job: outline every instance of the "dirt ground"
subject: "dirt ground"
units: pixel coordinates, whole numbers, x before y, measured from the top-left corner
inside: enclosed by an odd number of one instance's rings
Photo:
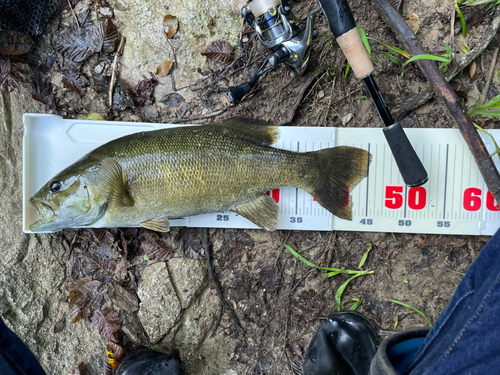
[[[224,295],[233,307],[245,330],[239,331],[228,316],[224,315],[217,333],[237,340],[231,367],[239,374],[263,374],[300,373],[293,369],[301,360],[320,320],[336,310],[335,292],[349,276],[344,274],[328,278],[323,271],[313,269],[295,258],[282,246],[285,242],[314,264],[355,270],[369,245],[373,247],[363,268],[375,272],[357,278],[348,285],[342,297],[342,311],[354,305],[352,298],[359,298],[362,303],[357,309],[375,322],[385,334],[427,324],[420,315],[386,300],[396,299],[416,307],[434,322],[447,304],[460,280],[489,238],[485,236],[449,236],[356,232],[312,232],[278,231],[271,233],[260,230],[218,230],[210,230],[215,270],[221,282]],[[267,74],[247,98],[239,105],[229,108],[214,120],[237,116],[253,117],[285,124],[290,116],[292,126],[368,127],[379,126],[379,118],[361,82],[351,74],[344,76],[346,62],[337,45],[329,35],[326,19],[319,15],[316,26],[319,32],[314,42],[309,65],[303,76],[295,77],[284,65]],[[109,56],[94,56],[84,62],[82,70],[90,79],[82,96],[71,90],[56,87],[54,105],[46,110],[70,118],[75,118],[87,113],[98,113],[108,120],[171,122],[178,119],[180,115],[189,116],[206,107],[210,113],[225,106],[224,93],[217,93],[217,88],[241,83],[250,78],[253,71],[269,53],[258,44],[254,32],[242,36],[246,54],[235,51],[236,61],[224,66],[214,63],[211,70],[197,82],[192,82],[194,88],[208,85],[202,90],[193,91],[193,101],[165,107],[156,117],[151,115],[147,103],[122,110],[110,110],[96,89],[94,68],[101,63],[111,64]],[[389,106],[407,128],[450,128],[454,125],[440,102],[435,100],[405,113],[401,110],[401,106],[429,85],[413,63],[409,65],[401,81],[399,67],[380,55],[374,55],[381,67],[376,68],[375,75],[381,91]],[[444,54],[444,45],[449,43],[452,2],[443,5],[439,0],[402,1],[400,13],[419,19],[417,36],[430,53]],[[464,98],[467,107],[472,107],[483,89],[494,46],[500,41],[497,35],[490,46],[477,60],[477,77],[471,79],[468,69],[451,84]],[[358,24],[363,27],[367,35],[403,49],[369,2],[353,0],[351,6]],[[492,17],[491,12],[483,12],[475,27],[471,27],[466,41],[471,49],[483,36]],[[38,55],[45,57],[52,53],[50,35],[66,27],[64,22],[53,22],[50,31],[38,48]],[[303,20],[315,2],[310,1],[294,2],[290,3],[299,20]],[[55,66],[40,73],[44,80],[61,80],[56,60]],[[483,125],[487,128],[498,128],[500,122],[484,118]],[[298,95],[312,73],[317,77],[304,89],[304,95]],[[490,86],[489,97],[500,94],[495,84]],[[456,48],[456,61],[465,54]],[[387,48],[372,42],[377,49],[388,52]],[[345,119],[350,113],[353,118],[346,123]],[[294,106],[299,96],[300,100],[295,112]],[[210,120],[188,121],[202,123]]]

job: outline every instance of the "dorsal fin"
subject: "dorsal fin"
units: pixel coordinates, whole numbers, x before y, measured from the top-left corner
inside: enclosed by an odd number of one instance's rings
[[[119,163],[112,159],[106,158],[101,163],[101,168],[98,174],[98,188],[104,193],[108,200],[108,202],[111,207],[122,206],[132,206],[134,202],[127,189],[124,181],[122,168]]]
[[[262,120],[239,117],[234,117],[222,121],[218,123],[214,123],[213,125],[223,127],[240,132],[247,137],[263,145],[270,145],[276,142],[279,138],[279,132],[278,127],[268,122]]]

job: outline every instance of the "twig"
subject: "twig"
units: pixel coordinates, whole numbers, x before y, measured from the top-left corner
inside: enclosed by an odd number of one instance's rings
[[[332,103],[333,92],[335,85],[336,81],[336,77],[333,78],[333,79],[329,97],[329,101],[328,105],[326,109],[325,115],[323,121],[320,122],[326,124],[326,122]]]
[[[211,279],[216,291],[220,301],[222,307],[225,312],[229,313],[238,329],[243,329],[239,321],[239,320],[231,306],[226,301],[222,292],[222,288],[219,280],[213,269],[212,260],[210,250],[209,231],[207,227],[205,230],[205,257],[208,273]]]
[[[174,68],[177,68],[178,66],[175,52],[173,47],[168,37],[168,35],[163,29],[163,32],[166,38],[168,43],[170,46],[171,47],[174,58]]]
[[[173,92],[176,92],[177,90],[175,84],[174,75],[172,71],[171,74],[170,72],[171,78],[172,88]]]
[[[192,121],[209,118],[217,116],[223,113],[229,108],[233,105],[228,105],[215,112],[206,115],[191,117],[177,119],[171,122],[171,124],[176,124],[176,123]]]
[[[321,74],[323,73],[323,69],[320,69],[310,74],[310,75],[298,94],[295,102],[291,109],[287,118],[279,123],[277,124],[280,126],[291,122],[293,119],[297,110],[301,103],[305,93],[314,80]]]
[[[454,0],[452,0],[451,3],[451,9],[452,7],[451,15],[451,19],[450,38],[450,47],[452,51],[451,57],[454,61],[455,57],[455,31],[454,33],[455,25],[455,21],[456,13]]]
[[[119,57],[121,53],[121,50],[123,46],[125,39],[126,38],[122,36],[119,46],[115,55],[113,64],[112,69],[112,75],[110,84],[109,95],[109,104],[110,108],[112,107],[113,99],[114,80],[115,76],[117,62]]]
[[[474,126],[470,117],[467,115],[466,110],[461,107],[461,100],[453,90],[440,72],[435,62],[431,60],[418,60],[417,64],[432,86],[439,98],[443,101],[469,147],[488,189],[497,200],[500,201],[500,176],[482,140]],[[407,45],[412,55],[418,55],[427,53],[401,15],[393,8],[388,0],[373,0],[384,20],[391,28],[399,40]]]
[[[78,27],[79,28],[81,27],[79,23],[78,19],[70,2],[70,0],[67,0],[69,7],[75,20]]]
[[[348,97],[352,95],[361,91],[363,90],[360,88],[358,89],[353,91],[345,95],[341,98],[330,104],[328,105],[331,106],[332,106],[338,103],[343,101],[344,100]],[[324,98],[319,101],[320,103],[326,100],[328,98]]]
[[[500,25],[500,7],[497,7],[493,16],[493,20],[485,33],[485,37],[476,45],[476,47],[460,60],[456,69],[451,69],[446,73],[445,78],[448,82],[461,72],[477,58],[478,58],[487,47],[495,36]],[[434,97],[435,93],[432,87],[430,87],[420,93],[415,95],[398,108],[393,114],[396,117],[402,118],[405,115],[424,104]]]
[[[499,51],[499,47],[496,47],[494,51],[492,59],[487,76],[486,84],[485,85],[482,94],[481,92],[480,103],[481,105],[485,104],[487,100],[487,96],[491,82],[494,70],[496,65],[498,53]]]

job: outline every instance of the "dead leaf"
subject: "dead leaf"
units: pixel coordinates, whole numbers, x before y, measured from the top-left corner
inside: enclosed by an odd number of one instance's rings
[[[107,298],[106,292],[102,290],[103,283],[98,280],[94,280],[91,276],[86,276],[76,281],[68,283],[66,289],[69,293],[68,299],[70,312],[71,322],[75,323],[84,317],[89,317],[93,315],[94,311],[100,308]]]
[[[45,82],[38,78],[34,78],[32,88],[32,97],[36,100],[50,107],[54,107],[54,95],[52,90],[52,86],[51,82]]]
[[[178,20],[176,16],[170,15],[166,15],[164,18],[163,22],[163,26],[168,39],[172,39],[177,32],[178,28]]]
[[[409,13],[404,16],[405,21],[413,32],[416,35],[420,27],[420,19],[417,14],[411,13]]]
[[[470,64],[469,69],[469,75],[471,80],[475,79],[476,71],[477,66],[475,61],[474,61]]]
[[[101,228],[95,228],[91,230],[94,234],[97,240],[102,243],[110,246],[114,243],[118,232],[116,228],[111,228],[107,229]]]
[[[117,28],[110,19],[104,19],[93,32],[91,38],[91,47],[94,52],[98,52],[109,53],[114,52],[117,44],[120,38]]]
[[[128,108],[134,108],[134,101],[128,90],[127,90],[121,85],[120,80],[116,80],[114,88],[112,109],[122,111]],[[109,104],[109,89],[111,78],[110,76],[94,76],[94,80],[95,88],[96,92],[102,97],[105,104],[107,107]]]
[[[65,87],[73,91],[78,94],[82,99],[86,92],[86,87],[89,83],[86,77],[76,70],[73,69],[63,72],[63,76],[62,82]]]
[[[428,236],[422,240],[417,246],[419,248],[439,246],[450,246],[454,248],[459,247],[466,245],[466,241],[460,240],[454,240],[451,238],[447,236],[441,237],[432,236]]]
[[[70,375],[83,375],[84,373],[84,362],[80,362],[78,365],[74,365],[70,370]]]
[[[172,67],[173,62],[169,60],[162,63],[157,67],[157,71],[156,74],[160,77],[164,77],[168,75],[169,74]]]
[[[106,346],[106,350],[107,358],[109,363],[113,368],[117,368],[125,356],[126,354],[125,350],[120,346],[112,341],[108,341]]]
[[[293,346],[289,344],[286,344],[285,349],[286,356],[291,367],[293,375],[304,375],[303,368],[304,356],[302,348],[296,343],[294,343]]]
[[[103,374],[106,375],[115,375],[115,370],[110,363],[108,358],[106,354],[103,354]]]
[[[151,72],[151,79],[146,79],[141,81],[135,86],[129,90],[136,105],[151,105],[152,103],[150,97],[158,81]]]
[[[232,60],[233,58],[231,55],[233,48],[229,43],[223,40],[217,40],[212,42],[208,48],[200,54],[218,63],[226,63]]]
[[[180,94],[176,93],[171,93],[162,97],[159,101],[159,102],[164,103],[168,106],[171,107],[175,107],[177,108],[180,104],[184,102],[185,100]]]
[[[55,333],[55,334],[60,332],[65,328],[66,324],[66,319],[64,318],[62,318],[55,324],[53,329],[53,333]]]
[[[118,314],[112,307],[106,307],[102,310],[95,310],[92,319],[94,327],[99,333],[102,336],[113,342],[117,341],[116,333],[120,330],[121,320]]]
[[[175,254],[175,250],[169,249],[158,243],[150,240],[142,240],[141,243],[141,248],[148,257],[152,260],[162,261],[166,261],[172,258]]]
[[[20,55],[25,54],[31,51],[34,47],[34,41],[27,35],[23,33],[15,31],[4,30],[0,30],[0,54],[9,55]]]
[[[27,62],[17,57],[11,56],[0,56],[0,85],[6,84],[10,91],[12,91],[18,87],[21,82],[29,82],[29,77],[30,71],[29,66]]]
[[[80,28],[76,25],[60,35],[60,37],[56,40],[55,45],[56,50],[59,52],[65,57],[77,63],[85,61],[93,52],[92,48],[93,44],[92,40],[93,32],[92,24],[86,20],[89,12],[90,11],[79,13],[78,17],[80,24]]]

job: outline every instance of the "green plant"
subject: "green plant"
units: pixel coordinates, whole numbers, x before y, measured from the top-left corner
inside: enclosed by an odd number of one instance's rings
[[[356,302],[349,308],[350,311],[354,311],[355,310],[360,306],[362,302],[361,302],[360,298],[351,298],[351,302],[352,301]]]
[[[424,317],[431,327],[432,327],[432,323],[431,322],[426,316],[426,315],[419,310],[412,306],[403,302],[396,300],[391,299],[387,299],[387,301],[402,305],[403,306],[412,310]]]
[[[365,263],[369,253],[372,248],[372,244],[371,243],[367,243],[367,249],[362,258],[358,266],[358,269],[362,269],[361,268],[364,264]]]
[[[446,53],[441,55],[442,56],[437,56],[429,54],[422,54],[413,56],[405,62],[402,66],[401,77],[403,77],[404,69],[409,63],[418,60],[431,60],[443,62],[440,66],[441,73],[446,72],[448,64],[450,64],[452,60],[451,56],[452,52],[451,48],[447,45],[444,46]]]
[[[294,256],[309,266],[322,270],[329,271],[322,276],[325,277],[330,277],[335,276],[339,274],[349,274],[353,276],[348,279],[338,288],[335,294],[335,298],[337,305],[337,310],[340,311],[341,307],[341,298],[344,291],[347,286],[351,281],[360,276],[364,275],[373,274],[375,271],[346,270],[340,268],[324,267],[318,266],[303,257],[292,248],[286,244],[284,244],[285,248]],[[368,251],[364,253],[367,256]]]
[[[500,118],[500,95],[497,95],[484,105],[480,105],[478,103],[471,109],[467,112],[469,116],[480,115],[485,115]]]

